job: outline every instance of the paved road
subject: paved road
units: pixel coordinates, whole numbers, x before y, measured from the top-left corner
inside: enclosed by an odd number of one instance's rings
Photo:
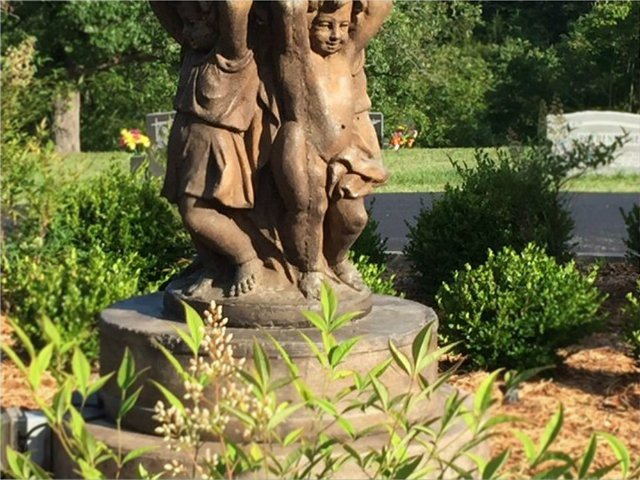
[[[620,206],[627,212],[635,202],[640,204],[640,193],[622,194],[596,193],[568,193],[567,198],[575,223],[574,239],[578,244],[575,250],[579,256],[589,256],[622,257],[624,253],[623,239],[626,235],[625,224],[619,212]],[[390,251],[401,251],[407,242],[406,236],[408,229],[406,222],[413,223],[421,208],[421,201],[426,208],[432,206],[433,198],[442,194],[434,193],[384,193],[374,195],[373,217],[380,222],[380,234],[388,238],[387,246]]]

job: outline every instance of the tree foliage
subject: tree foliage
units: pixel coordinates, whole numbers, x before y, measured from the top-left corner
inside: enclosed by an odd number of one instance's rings
[[[561,104],[565,111],[604,109],[636,112],[640,111],[640,74],[637,55],[640,47],[640,3],[632,0],[568,2],[529,1],[463,1],[440,2],[399,0],[379,35],[370,43],[366,66],[373,109],[384,113],[389,131],[399,124],[417,127],[419,146],[485,146],[503,142],[513,133],[522,138],[533,138],[538,132],[539,117],[547,112],[547,105]],[[82,128],[84,149],[112,149],[120,127],[141,127],[145,113],[171,109],[179,60],[179,48],[158,23],[146,2],[69,1],[61,2],[6,1],[2,3],[2,55],[29,37],[35,38],[37,91],[28,114],[31,127],[51,110],[51,102],[41,100],[64,88],[78,88],[83,95]]]
[[[82,111],[84,146],[89,149],[107,149],[116,147],[117,132],[124,126],[141,126],[145,113],[158,109],[169,109],[175,84],[179,52],[178,46],[170,40],[151,13],[147,2],[105,2],[72,0],[63,2],[4,2],[2,39],[3,49],[18,44],[30,35],[36,38],[36,76],[44,82],[50,102],[45,102],[45,114],[50,112],[52,100],[56,92],[67,89],[80,90],[83,104],[90,107]]]

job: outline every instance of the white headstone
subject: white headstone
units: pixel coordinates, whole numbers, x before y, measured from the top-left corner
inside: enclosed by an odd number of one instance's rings
[[[628,135],[626,143],[617,153],[613,163],[598,170],[602,173],[612,173],[623,171],[634,173],[640,173],[640,115],[631,113],[608,111],[585,111],[558,115],[548,115],[546,119],[547,127],[547,138],[552,141],[556,149],[560,151],[566,151],[570,149],[574,141],[612,144],[616,138],[627,133]]]

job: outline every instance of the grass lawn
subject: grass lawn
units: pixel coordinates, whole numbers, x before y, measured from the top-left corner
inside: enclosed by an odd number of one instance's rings
[[[459,184],[460,179],[450,160],[471,166],[475,164],[473,148],[452,148],[448,149],[418,149],[394,151],[388,149],[383,152],[385,165],[391,173],[389,183],[376,191],[380,192],[410,192],[443,191],[446,183],[454,185]],[[587,192],[608,192],[627,193],[640,191],[640,174],[620,173],[606,175],[591,173],[567,183],[565,190]]]
[[[387,150],[383,152],[385,165],[391,173],[389,183],[375,191],[380,192],[424,192],[443,191],[446,183],[454,185],[459,184],[460,179],[452,165],[450,159],[456,162],[465,163],[470,166],[474,165],[474,148],[420,149],[414,149],[397,151]],[[594,192],[610,192],[627,193],[640,191],[640,174],[627,174],[619,173],[610,175],[589,174],[568,183],[566,189],[571,191]],[[83,178],[105,170],[114,163],[128,169],[129,154],[124,152],[87,152],[65,156],[64,164]]]

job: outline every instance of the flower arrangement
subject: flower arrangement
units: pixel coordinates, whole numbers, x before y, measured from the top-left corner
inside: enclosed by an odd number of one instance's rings
[[[412,148],[418,136],[418,131],[415,129],[408,131],[404,125],[400,125],[393,134],[391,139],[389,143],[390,148],[392,148],[395,152],[401,148]]]
[[[133,153],[138,155],[142,154],[145,149],[149,148],[151,142],[148,136],[144,135],[139,129],[122,129],[120,132],[119,144],[120,148],[129,150]]]

